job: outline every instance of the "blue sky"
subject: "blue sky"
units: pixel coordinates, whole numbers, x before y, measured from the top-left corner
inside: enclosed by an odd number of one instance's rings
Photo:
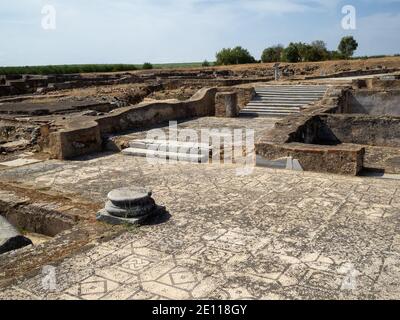
[[[221,48],[241,45],[249,49],[257,59],[265,47],[279,43],[286,45],[291,41],[301,41],[308,42],[321,39],[327,42],[329,49],[336,49],[341,37],[345,35],[354,35],[359,43],[358,55],[391,54],[400,53],[400,0],[260,0],[0,0],[0,65],[29,65],[87,63],[141,63],[148,61],[155,63],[204,61],[204,59],[213,60],[216,52]],[[350,31],[341,29],[342,14],[341,10],[344,5],[353,5],[357,10],[357,29]],[[43,15],[41,11],[44,5],[53,5],[57,13],[55,30],[44,30],[41,26]]]

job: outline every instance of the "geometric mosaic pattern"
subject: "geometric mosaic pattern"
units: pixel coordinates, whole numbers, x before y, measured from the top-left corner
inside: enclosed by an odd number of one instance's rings
[[[120,236],[68,258],[56,267],[57,290],[51,291],[42,288],[42,275],[24,279],[13,286],[0,290],[0,299],[205,299],[400,299],[400,186],[398,181],[326,175],[322,174],[281,171],[257,168],[248,176],[237,176],[234,165],[214,165],[178,164],[152,167],[145,159],[125,157],[117,154],[82,162],[68,162],[52,161],[2,173],[3,178],[60,191],[74,192],[97,201],[102,201],[110,189],[137,184],[152,187],[157,204],[165,205],[171,217],[165,222],[127,231]]]

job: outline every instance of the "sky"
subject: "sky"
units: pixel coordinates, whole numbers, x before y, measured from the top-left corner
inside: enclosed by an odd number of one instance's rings
[[[400,54],[400,0],[192,0],[0,0],[0,66],[19,65],[77,64],[94,63],[139,63],[148,62],[157,63],[211,61],[215,60],[215,53],[222,48],[240,45],[248,49],[259,60],[264,48],[277,44],[285,45],[295,41],[310,42],[314,40],[324,40],[330,50],[336,49],[342,36],[353,35],[360,44],[355,55]],[[344,30],[341,23],[344,16],[341,8],[346,5],[353,5],[356,10],[356,30]],[[43,8],[50,5],[55,9],[55,19],[46,12],[42,13]],[[56,28],[43,28],[43,20],[48,23]]]

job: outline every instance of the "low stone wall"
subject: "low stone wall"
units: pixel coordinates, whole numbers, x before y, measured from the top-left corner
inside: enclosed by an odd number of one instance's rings
[[[400,82],[399,75],[398,75],[394,77],[396,78],[395,79],[389,80],[383,80],[379,78],[363,79],[353,80],[352,85],[352,86],[354,90],[361,89],[378,90],[395,89],[400,89]]]
[[[400,116],[400,89],[394,90],[359,90],[355,91],[351,97],[350,102],[350,112],[353,113],[373,115],[385,115]]]
[[[274,129],[258,140],[255,145],[256,153],[268,160],[276,160],[283,157],[292,157],[299,161],[304,170],[338,174],[357,175],[362,167],[365,150],[361,146],[338,144],[340,141],[333,141],[333,137],[326,138],[324,130],[325,125],[321,116],[334,116],[338,113],[344,112],[348,110],[348,104],[349,92],[347,87],[330,88],[321,102],[316,105],[303,110],[300,114],[292,115],[277,123]]]
[[[319,116],[322,126],[320,130],[323,130],[326,136],[326,140],[339,141],[343,143],[352,143],[366,145],[388,147],[400,147],[400,117],[379,116],[362,116],[360,115],[337,114],[333,115],[323,115]],[[321,137],[321,131],[318,133]]]
[[[350,175],[357,175],[363,167],[363,162],[365,151],[363,147],[357,145],[343,144],[335,146],[317,145],[298,143],[275,144],[267,142],[258,146],[257,153],[267,159],[271,159],[275,160],[280,158],[291,157],[298,160],[305,171],[315,171],[327,173]]]
[[[11,95],[13,92],[13,90],[11,86],[9,85],[0,85],[0,97],[5,96]]]
[[[255,89],[256,83],[252,83],[250,84],[246,84],[234,86],[231,86],[217,87],[218,92],[232,92],[236,94],[237,96],[237,102],[239,110],[239,111],[245,107],[253,98],[255,94]]]
[[[90,120],[86,121],[77,121],[68,123],[66,128],[49,134],[48,139],[48,150],[52,158],[61,159],[69,159],[78,156],[98,152],[102,150],[102,142],[99,125],[96,121]]]
[[[67,159],[88,154],[102,150],[102,141],[101,137],[108,134],[146,127],[164,122],[195,117],[211,116],[215,115],[215,97],[217,90],[216,88],[206,88],[199,91],[189,100],[182,102],[156,102],[144,103],[134,106],[117,109],[113,113],[103,116],[89,118],[83,117],[70,122],[63,123],[62,128],[49,134],[48,143],[46,147],[53,158],[62,159]]]
[[[373,75],[391,73],[398,71],[398,69],[390,68],[392,69],[384,68],[377,68],[379,69],[369,70],[356,70],[344,71],[326,75],[320,76],[308,76],[304,78],[307,80],[320,79],[335,78],[352,77],[368,75]]]
[[[216,94],[215,103],[215,115],[218,117],[235,117],[238,115],[237,94],[234,92],[220,92]]]
[[[305,110],[300,114],[291,116],[276,124],[275,128],[256,143],[256,152],[268,160],[273,160],[290,156],[299,160],[304,169],[314,171],[356,175],[362,169],[365,153],[365,149],[371,146],[382,148],[400,148],[400,117],[388,116],[379,116],[356,114],[351,114],[352,98],[352,92],[346,88],[338,89],[331,90],[317,106]],[[375,156],[377,152],[368,149],[368,166],[374,168],[382,168],[382,157]],[[397,171],[391,167],[384,164],[392,172]],[[378,158],[380,163],[374,164],[374,158]]]

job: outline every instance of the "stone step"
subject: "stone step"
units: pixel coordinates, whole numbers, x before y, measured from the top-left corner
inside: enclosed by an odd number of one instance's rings
[[[326,88],[329,86],[327,85],[318,85],[300,84],[282,85],[264,85],[260,84],[256,87],[259,88]]]
[[[258,92],[292,92],[297,93],[301,92],[308,93],[308,92],[313,93],[324,93],[328,90],[324,89],[315,89],[311,90],[306,88],[302,89],[297,89],[283,88],[279,89],[267,88],[256,88],[255,91]]]
[[[174,151],[178,151],[183,149],[188,150],[187,153],[191,153],[192,149],[197,149],[200,151],[205,151],[207,152],[213,148],[210,145],[202,143],[188,142],[169,140],[162,140],[146,139],[141,140],[134,140],[129,142],[129,146],[132,148],[143,149],[147,149],[151,148],[153,150],[157,150],[161,149],[166,151],[170,149],[174,149]]]
[[[315,102],[323,98],[328,88],[327,86],[290,85],[291,86],[280,85],[276,86],[264,86],[255,88],[256,95],[240,113],[239,116],[266,117],[283,117],[300,112],[302,107]]]
[[[301,110],[300,107],[268,107],[268,108],[260,106],[247,106],[240,111],[243,111],[253,110],[268,111],[268,110],[275,111],[281,111],[279,110],[293,112],[298,112]]]
[[[284,99],[282,98],[291,99],[310,99],[321,98],[325,95],[317,94],[305,94],[301,95],[295,94],[280,94],[266,93],[262,93],[258,92],[260,93],[256,93],[255,97],[259,97],[262,98],[266,97],[273,98],[279,98]]]
[[[309,103],[301,103],[295,102],[287,103],[289,102],[284,103],[274,102],[262,102],[252,101],[246,106],[264,106],[266,107],[271,106],[271,107],[275,106],[290,107],[296,107],[302,106],[307,104]]]
[[[295,91],[314,92],[323,92],[327,91],[327,88],[314,88],[300,87],[296,88],[290,87],[292,88],[280,87],[275,88],[269,87],[256,87],[255,90],[258,91],[278,91],[276,92],[285,91],[290,91],[295,92]]]
[[[286,87],[281,86],[283,87],[275,87],[277,88],[269,87],[258,87],[254,88],[254,90],[259,91],[267,90],[268,91],[305,91],[312,92],[316,91],[321,92],[326,91],[329,89],[327,88],[317,88],[299,87]]]
[[[281,118],[286,117],[290,114],[284,113],[279,113],[261,112],[240,112],[240,116],[245,117],[276,117]]]
[[[284,97],[291,98],[313,98],[318,97],[322,98],[324,95],[325,94],[315,93],[300,94],[290,93],[280,93],[262,92],[256,92],[256,96],[262,97],[281,98],[286,98]]]
[[[257,91],[259,90],[278,91],[320,91],[325,91],[329,88],[327,87],[307,86],[272,86],[266,87],[268,86],[264,87],[255,87],[256,92]]]
[[[254,113],[269,114],[273,114],[277,113],[282,114],[295,114],[300,112],[297,110],[273,110],[265,109],[267,110],[253,109],[245,109],[247,110],[243,110],[239,113],[249,113],[247,112]]]
[[[295,96],[285,95],[273,96],[261,95],[257,95],[252,99],[257,100],[286,100],[290,101],[297,100],[303,100],[305,101],[319,99],[321,98],[318,96],[311,96],[307,97]]]
[[[249,109],[244,109],[240,112],[250,112],[255,113],[253,112],[260,113],[275,113],[290,114],[299,113],[299,110],[295,110],[279,109],[272,109],[274,110],[268,109],[259,109],[247,108]]]
[[[143,157],[158,158],[163,160],[166,159],[166,160],[170,159],[179,161],[190,162],[195,162],[199,163],[200,162],[204,163],[208,162],[209,154],[200,154],[182,153],[163,151],[159,150],[155,150],[136,148],[128,148],[121,151],[125,155]]]
[[[248,107],[263,107],[267,108],[269,107],[288,108],[296,108],[312,104],[314,102],[304,103],[266,103],[254,102],[250,102],[250,103],[245,106]]]

